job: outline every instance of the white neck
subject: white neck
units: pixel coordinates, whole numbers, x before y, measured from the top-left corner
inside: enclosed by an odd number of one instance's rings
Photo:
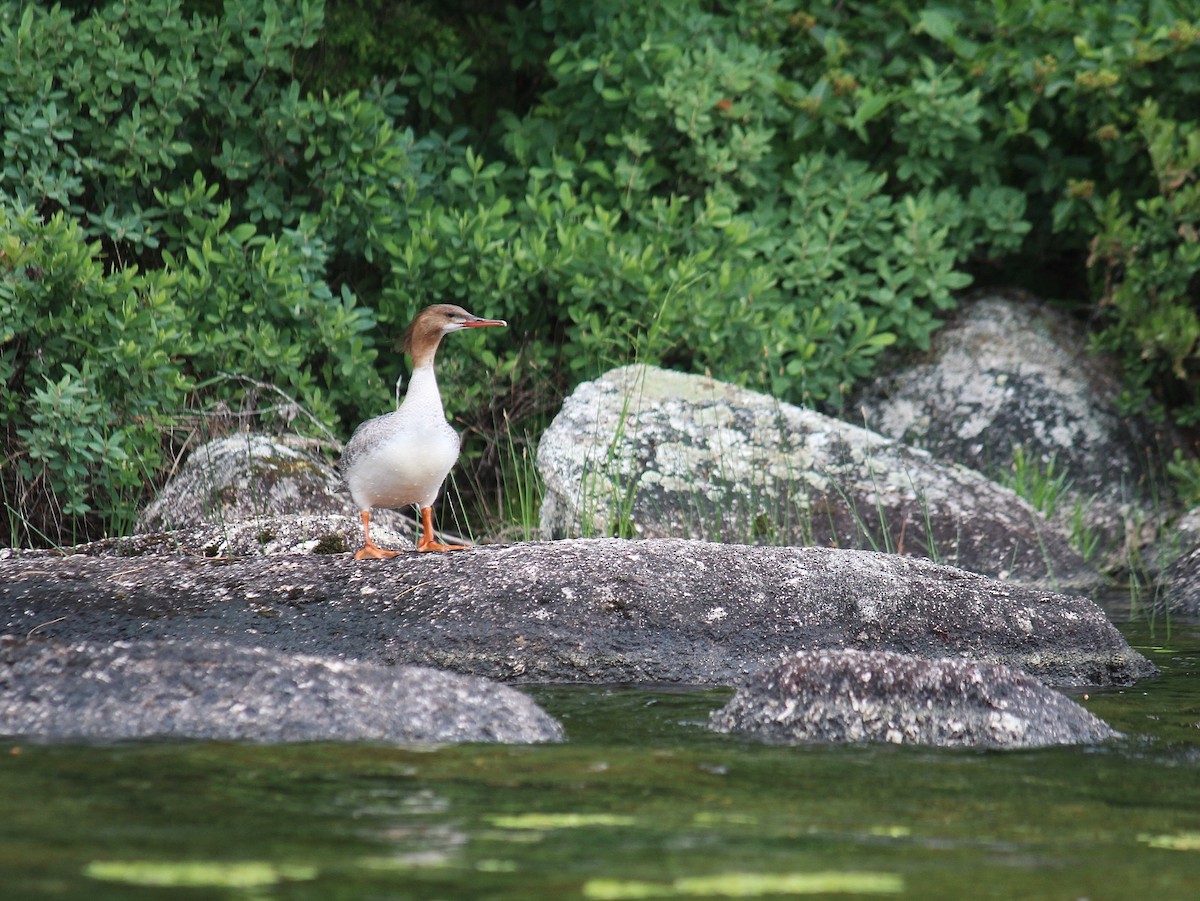
[[[428,415],[440,415],[444,420],[445,416],[432,362],[428,365],[416,367],[412,372],[409,385],[400,409]]]

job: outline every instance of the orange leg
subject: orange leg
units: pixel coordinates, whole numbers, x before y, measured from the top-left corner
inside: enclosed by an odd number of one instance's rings
[[[423,533],[417,544],[417,550],[423,552],[431,551],[440,552],[467,549],[465,545],[448,545],[437,542],[434,537],[432,522],[432,507],[422,507],[421,512]]]
[[[372,541],[370,534],[370,510],[361,513],[364,530],[364,547],[355,554],[355,559],[385,559],[396,556],[399,552],[380,548]]]

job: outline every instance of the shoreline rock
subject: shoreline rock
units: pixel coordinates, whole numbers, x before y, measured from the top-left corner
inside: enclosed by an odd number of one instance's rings
[[[1014,492],[963,466],[937,461],[926,452],[862,428],[762,394],[708,378],[643,366],[626,366],[577,387],[540,441],[537,460],[546,486],[540,515],[543,538],[615,535],[646,538],[700,538],[727,542],[888,550],[941,560],[964,569],[1025,584],[1090,593],[1103,579],[1070,545],[1066,534]]]
[[[871,429],[987,475],[1015,469],[1014,453],[1022,453],[1025,467],[1053,468],[1061,484],[1056,518],[1068,526],[1073,517],[1099,535],[1098,550],[1108,568],[1119,567],[1151,537],[1162,512],[1162,488],[1153,488],[1153,459],[1167,456],[1176,438],[1138,416],[1119,410],[1120,379],[1112,358],[1090,351],[1084,326],[1024,292],[992,290],[969,299],[934,336],[928,354],[879,377],[860,390],[853,406],[862,410]]]
[[[70,554],[133,557],[186,554],[212,558],[344,554],[362,546],[363,533],[359,518],[335,513],[315,515],[289,514],[256,517],[224,523],[209,523],[163,532],[139,533],[128,536],[103,539],[68,549]],[[372,535],[380,546],[405,551],[414,551],[414,543],[387,526],[372,521]]]
[[[349,519],[357,531],[351,547],[361,546],[360,516],[339,473],[300,436],[278,436],[240,432],[202,444],[191,451],[183,465],[139,515],[134,535],[116,541],[132,542],[145,535],[193,533],[190,539],[217,543],[234,541],[240,553],[277,553],[281,551],[255,549],[252,535],[246,536],[247,524],[303,518],[325,521],[330,532],[348,532],[340,520]],[[413,546],[403,535],[413,534],[414,521],[399,511],[379,510],[372,515],[372,526],[381,528],[376,539],[383,539],[381,546],[405,551]],[[203,532],[217,537],[204,539]]]
[[[801,649],[887,650],[930,658],[952,657],[1017,666],[1053,685],[1128,684],[1156,672],[1089,599],[1014,585],[916,559],[865,551],[719,545],[696,541],[592,539],[482,547],[447,555],[406,555],[381,563],[318,555],[245,558],[29,556],[0,559],[0,633],[19,638],[32,635],[64,641],[211,640],[383,664],[408,663],[512,682],[605,682],[731,685]]]

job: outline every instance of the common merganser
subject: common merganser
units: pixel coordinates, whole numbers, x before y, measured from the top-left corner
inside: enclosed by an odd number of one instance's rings
[[[373,507],[389,508],[416,505],[420,510],[423,533],[417,543],[417,551],[447,551],[465,548],[461,545],[441,544],[433,538],[432,505],[445,479],[460,454],[460,437],[446,419],[434,372],[434,357],[443,335],[466,328],[508,325],[504,320],[482,319],[455,305],[436,304],[421,311],[406,330],[402,347],[412,357],[413,369],[407,393],[396,411],[376,417],[359,425],[342,453],[341,468],[353,499],[360,511],[364,532],[365,546],[354,555],[356,559],[382,559],[396,556],[399,552],[380,548],[370,538],[370,517]]]

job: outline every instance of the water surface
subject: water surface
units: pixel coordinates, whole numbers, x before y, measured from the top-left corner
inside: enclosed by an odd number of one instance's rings
[[[143,743],[100,746],[50,746],[9,740],[0,745],[0,899],[84,898],[277,898],[281,899],[775,897],[821,892],[827,897],[1063,899],[1200,899],[1200,626],[1126,626],[1131,641],[1164,670],[1162,678],[1077,698],[1128,737],[1099,747],[1013,752],[948,751],[890,746],[780,748],[709,733],[703,724],[730,692],[578,687],[531,688],[538,701],[565,723],[569,741],[559,746],[499,747],[478,745],[419,749],[327,744],[269,747],[224,743]]]

